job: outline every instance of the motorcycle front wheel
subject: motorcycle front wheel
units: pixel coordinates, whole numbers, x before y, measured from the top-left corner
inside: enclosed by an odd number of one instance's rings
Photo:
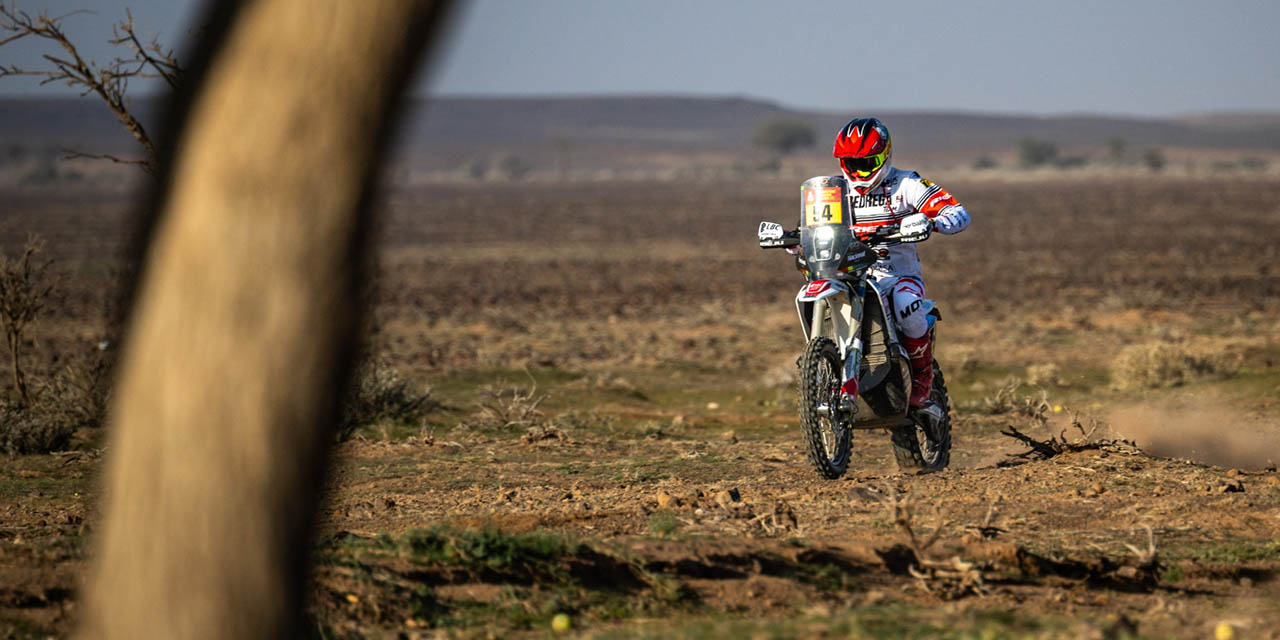
[[[799,393],[800,412],[806,452],[815,469],[825,478],[836,479],[845,473],[850,460],[852,430],[840,419],[838,409],[843,366],[836,344],[827,337],[815,337],[808,344],[800,360]]]
[[[942,371],[935,359],[933,365],[934,373],[930,401],[941,409],[942,419],[937,425],[923,425],[917,423],[891,430],[891,440],[897,464],[901,471],[941,471],[949,465],[951,442],[950,407]]]

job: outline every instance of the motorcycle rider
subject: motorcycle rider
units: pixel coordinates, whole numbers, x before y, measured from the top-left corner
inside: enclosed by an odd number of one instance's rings
[[[970,215],[960,203],[944,189],[915,172],[894,167],[891,162],[892,145],[888,129],[877,118],[855,118],[846,124],[835,137],[833,151],[849,189],[846,206],[851,213],[850,223],[855,236],[865,240],[869,234],[886,225],[918,226],[923,228],[925,238],[932,230],[948,235],[960,232],[969,225]],[[934,303],[926,298],[921,266],[914,243],[871,244],[880,257],[868,273],[889,296],[903,345],[908,353],[912,380],[910,408],[941,418],[941,410],[929,402],[933,376],[933,347],[928,314]],[[843,401],[850,402],[859,394],[856,374],[842,386]]]

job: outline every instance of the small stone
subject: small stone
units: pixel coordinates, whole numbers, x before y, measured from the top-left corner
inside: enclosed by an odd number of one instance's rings
[[[719,403],[715,402],[708,402],[706,406],[707,410],[718,410],[720,407]]]
[[[1123,566],[1116,570],[1116,575],[1121,578],[1132,580],[1137,578],[1139,574],[1138,568],[1131,566]]]
[[[684,424],[686,418],[682,415],[677,415],[672,418],[671,423],[671,427],[678,427]]]
[[[714,499],[717,504],[724,508],[731,508],[732,504],[741,501],[740,495],[735,487],[734,489],[724,490],[719,491],[714,495]]]
[[[1226,475],[1232,477],[1241,477],[1244,473],[1239,469],[1233,468],[1228,470]]]
[[[656,496],[658,507],[664,509],[671,508],[678,505],[678,500],[673,496],[664,490],[659,490]]]
[[[1253,579],[1246,577],[1242,577],[1239,581],[1240,586],[1247,588],[1251,588],[1254,584]]]
[[[735,431],[729,430],[731,431],[724,432],[723,436],[725,440],[732,444],[735,444],[739,442],[738,438]]]
[[[359,599],[357,595],[351,594],[346,594],[345,598],[349,603],[354,604],[358,603]]]

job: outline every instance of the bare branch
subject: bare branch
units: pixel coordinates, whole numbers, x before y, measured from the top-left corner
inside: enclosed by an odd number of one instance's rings
[[[43,249],[43,240],[30,235],[20,258],[12,259],[0,252],[0,321],[11,360],[11,369],[14,387],[18,392],[23,407],[30,405],[30,396],[20,355],[25,330],[44,307],[54,286],[47,272],[53,261],[36,258]]]
[[[172,50],[165,48],[154,36],[147,45],[137,36],[131,13],[126,10],[126,19],[113,27],[113,36],[108,43],[128,49],[130,55],[118,57],[101,67],[82,58],[77,48],[62,29],[62,20],[86,11],[77,11],[55,17],[42,13],[32,16],[0,0],[0,33],[9,32],[0,41],[0,46],[28,36],[41,38],[58,46],[65,54],[58,56],[46,54],[42,57],[51,65],[43,69],[26,69],[14,65],[0,66],[0,76],[31,76],[41,78],[40,85],[64,81],[68,87],[83,89],[80,95],[97,94],[144,149],[145,158],[142,162],[123,161],[128,164],[140,164],[150,173],[155,173],[156,152],[154,145],[141,121],[136,117],[125,99],[130,78],[161,78],[172,89],[181,81],[182,69]],[[96,157],[121,162],[117,157],[81,153],[79,157]]]
[[[109,154],[93,154],[64,148],[62,150],[64,154],[60,159],[65,160],[82,159],[88,159],[107,160],[119,164],[138,165],[150,174],[153,170],[152,166],[144,159],[136,159],[123,158]]]
[[[132,75],[163,78],[171,88],[177,88],[182,70],[178,63],[172,49],[165,49],[154,36],[148,45],[144,46],[137,36],[134,27],[131,12],[126,8],[126,20],[112,28],[114,37],[110,44],[128,46],[136,56],[131,62],[141,63],[138,68]],[[149,66],[155,70],[155,74],[142,75],[142,70]]]

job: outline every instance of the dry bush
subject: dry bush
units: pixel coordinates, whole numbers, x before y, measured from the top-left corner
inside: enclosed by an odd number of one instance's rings
[[[0,452],[11,455],[42,454],[68,449],[78,428],[100,426],[105,412],[108,384],[105,365],[94,368],[76,363],[66,366],[46,381],[38,380],[33,384],[27,402],[0,399]]]
[[[41,394],[37,393],[34,402],[26,405],[12,403],[7,400],[0,400],[0,452],[10,455],[41,454],[64,450],[70,444],[76,425],[66,420],[64,414],[57,410],[58,402],[43,401]]]
[[[1240,367],[1240,358],[1226,353],[1196,353],[1185,346],[1171,343],[1148,343],[1125,347],[1114,360],[1111,366],[1112,383],[1115,388],[1123,390],[1132,390],[1179,386],[1199,377],[1229,377],[1236,374]]]
[[[67,421],[81,427],[99,427],[103,424],[111,390],[110,378],[115,352],[108,342],[104,340],[70,362],[52,376],[46,386],[45,395],[56,399],[57,407]]]
[[[1061,386],[1061,382],[1059,368],[1055,363],[1051,362],[1027,366],[1026,377],[1027,384],[1035,386]]]
[[[14,386],[19,396],[20,406],[32,402],[22,363],[20,352],[24,342],[24,334],[43,309],[53,289],[53,285],[48,274],[52,261],[36,257],[43,251],[44,244],[38,237],[30,236],[19,258],[11,258],[0,251],[0,316],[11,361],[11,370]]]
[[[391,422],[407,424],[419,421],[427,414],[442,407],[441,403],[433,399],[431,387],[417,384],[403,377],[392,367],[378,360],[368,360],[357,370],[356,383],[345,404],[338,434],[340,440],[349,439],[359,427],[380,422]]]
[[[497,385],[486,385],[477,390],[480,397],[477,403],[479,408],[476,421],[461,425],[469,428],[494,431],[526,431],[542,423],[544,414],[537,408],[550,394],[537,392],[537,384],[531,380],[530,386],[526,387],[505,383]]]
[[[1001,382],[999,387],[993,394],[986,396],[975,402],[969,402],[962,406],[962,410],[979,412],[991,415],[1013,415],[1026,417],[1039,424],[1046,422],[1047,416],[1051,409],[1047,394],[1043,389],[1031,395],[1021,393],[1019,389],[1025,385],[1024,381],[1015,377],[1010,377]]]

